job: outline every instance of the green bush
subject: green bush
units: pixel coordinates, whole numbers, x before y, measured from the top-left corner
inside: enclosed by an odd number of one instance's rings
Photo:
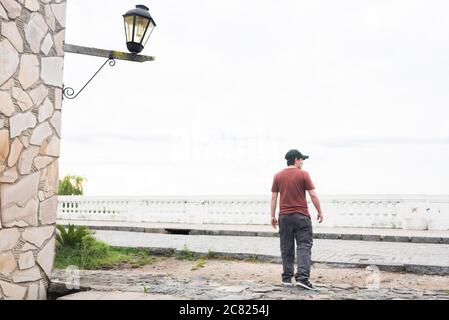
[[[76,246],[57,246],[56,251],[56,258],[55,267],[59,269],[63,269],[71,265],[75,265],[80,269],[89,270],[114,268],[123,264],[128,264],[134,268],[153,263],[156,259],[149,255],[147,251],[143,249],[127,248],[120,248],[112,247],[103,242],[96,239],[90,234],[83,237],[81,243]]]
[[[84,226],[75,227],[69,224],[67,229],[60,225],[56,225],[58,231],[56,236],[57,242],[55,268],[63,269],[71,265],[76,265],[79,269],[92,270],[97,269],[112,268],[125,263],[130,264],[131,267],[138,267],[152,263],[156,260],[144,249],[126,248],[120,248],[112,247],[103,242],[98,240],[91,235],[94,233]]]
[[[67,175],[61,180],[59,180],[58,195],[83,195],[84,191],[83,190],[83,184],[86,180],[86,179],[80,176],[72,175]]]
[[[76,227],[70,223],[67,229],[60,225],[56,225],[57,231],[56,238],[58,246],[67,247],[73,247],[71,248],[79,247],[82,243],[83,238],[87,236],[91,233],[87,227],[83,226]]]

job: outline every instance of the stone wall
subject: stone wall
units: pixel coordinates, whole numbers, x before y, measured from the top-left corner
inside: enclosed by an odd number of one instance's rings
[[[54,264],[55,244],[55,227],[57,202],[58,172],[58,162],[61,133],[62,80],[63,67],[66,2],[61,0],[0,0],[0,299],[45,299],[50,275]]]

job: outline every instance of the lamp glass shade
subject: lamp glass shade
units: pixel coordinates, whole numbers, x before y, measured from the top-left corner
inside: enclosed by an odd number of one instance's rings
[[[144,39],[143,40],[142,45],[145,46],[155,26],[155,25],[152,20],[149,20],[149,23],[146,31],[144,35]]]
[[[125,26],[126,42],[133,42],[134,38],[133,36],[134,26],[134,16],[127,16],[125,17],[124,18]]]
[[[134,38],[134,42],[138,43],[143,44],[143,40],[145,32],[147,29],[149,21],[149,19],[140,16],[136,16],[135,25]]]

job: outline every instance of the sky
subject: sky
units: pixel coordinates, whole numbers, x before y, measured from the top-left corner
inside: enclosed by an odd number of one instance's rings
[[[449,19],[449,2],[442,0],[270,0],[193,0],[189,1],[159,0],[136,2],[125,0],[75,0],[67,3],[66,43],[98,48],[127,51],[122,15],[137,4],[146,4],[157,25],[141,54],[155,56],[155,61],[139,63],[118,60],[114,67],[106,66],[77,98],[63,102],[60,176],[75,174],[86,178],[85,195],[132,196],[173,195],[269,195],[274,174],[286,167],[284,154],[294,147],[310,157],[302,168],[310,173],[318,194],[449,194]],[[65,53],[64,84],[79,90],[104,61],[102,58]]]

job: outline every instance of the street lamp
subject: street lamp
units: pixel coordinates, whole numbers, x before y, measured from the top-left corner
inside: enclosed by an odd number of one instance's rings
[[[130,10],[123,15],[124,19],[125,30],[127,47],[130,52],[134,53],[138,53],[142,51],[148,40],[153,30],[156,25],[149,12],[148,6],[140,5],[136,5],[135,9]]]
[[[135,9],[130,10],[123,15],[125,26],[127,48],[132,53],[127,53],[123,52],[93,48],[69,44],[64,44],[64,51],[67,52],[108,58],[95,73],[76,94],[72,87],[63,86],[63,97],[70,99],[76,98],[108,62],[110,66],[115,66],[115,59],[137,62],[153,61],[155,58],[152,56],[139,55],[138,53],[142,51],[152,32],[156,24],[149,13],[149,9],[143,5],[136,5]]]

